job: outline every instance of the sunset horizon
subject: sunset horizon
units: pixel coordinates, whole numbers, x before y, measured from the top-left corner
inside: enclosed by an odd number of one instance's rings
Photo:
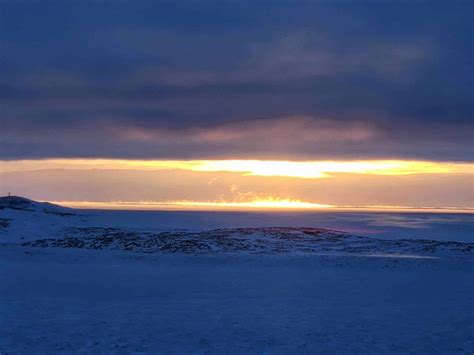
[[[190,210],[237,209],[332,209],[409,210],[448,210],[468,212],[473,208],[474,194],[472,183],[474,176],[474,164],[470,162],[421,161],[403,160],[369,160],[295,161],[273,160],[141,160],[119,159],[76,159],[13,160],[0,162],[4,182],[1,193],[19,193],[34,199],[59,203],[71,207],[113,209],[126,208]],[[42,183],[31,184],[29,178],[34,176]],[[386,188],[397,187],[396,196]],[[107,184],[111,177],[115,180],[114,185]]]

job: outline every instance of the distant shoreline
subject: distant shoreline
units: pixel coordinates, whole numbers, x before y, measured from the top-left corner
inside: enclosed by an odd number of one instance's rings
[[[102,202],[80,201],[44,201],[67,207],[84,210],[141,211],[177,211],[196,212],[313,212],[367,212],[394,213],[398,212],[403,213],[433,213],[474,214],[474,208],[442,207],[444,208],[424,207],[383,206],[345,206],[323,207],[254,207],[246,205],[242,206],[235,205],[229,206],[224,206],[212,203],[206,204],[189,204],[149,202]]]

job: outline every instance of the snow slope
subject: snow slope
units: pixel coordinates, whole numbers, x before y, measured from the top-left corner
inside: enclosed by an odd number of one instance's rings
[[[65,207],[45,202],[39,202],[22,197],[16,196],[4,196],[0,198],[0,209],[11,209],[20,211],[39,212],[54,214],[59,215],[67,215],[72,213],[72,209]]]
[[[74,210],[65,207],[43,202],[39,202],[16,196],[8,196],[4,197],[0,197],[0,242],[15,242],[55,237],[62,237],[65,228],[76,226],[83,226],[86,221],[85,217]]]

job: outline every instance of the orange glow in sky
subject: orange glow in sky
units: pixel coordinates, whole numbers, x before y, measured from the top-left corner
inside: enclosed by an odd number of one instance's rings
[[[401,175],[424,174],[474,174],[474,164],[466,163],[390,160],[344,161],[284,161],[262,160],[184,160],[180,161],[162,160],[127,160],[105,159],[50,159],[40,160],[1,161],[2,172],[17,171],[25,171],[51,169],[108,169],[131,170],[182,170],[208,172],[236,172],[244,175],[265,176],[277,176],[312,179],[317,178],[326,178],[337,173],[346,173],[376,175]]]
[[[444,208],[430,207],[416,208],[405,206],[337,206],[306,202],[298,200],[286,199],[269,198],[267,199],[259,199],[247,202],[202,201],[166,201],[162,202],[150,201],[115,201],[109,202],[87,201],[44,201],[68,207],[82,209],[130,210],[152,210],[203,211],[250,211],[254,210],[275,211],[303,210],[310,211],[320,210],[333,211],[380,211],[403,212],[420,212],[443,213],[451,212],[456,213],[474,213],[474,208]]]
[[[150,201],[127,202],[123,201],[107,202],[77,201],[52,201],[53,203],[74,208],[120,209],[143,209],[156,210],[161,209],[168,210],[184,210],[193,209],[212,210],[227,209],[231,210],[236,209],[266,209],[270,210],[281,209],[285,210],[294,209],[323,209],[332,208],[335,206],[322,204],[306,202],[292,199],[283,199],[272,197],[270,198],[264,198],[243,202],[221,201],[166,201],[162,202]]]
[[[34,160],[0,161],[0,195],[10,193],[30,197],[34,199],[56,201],[71,207],[88,208],[153,209],[306,209],[339,208],[349,206],[383,209],[395,206],[408,206],[402,208],[443,208],[472,209],[473,193],[474,163],[395,160],[322,161],[231,160],[130,160],[108,159],[47,159]]]

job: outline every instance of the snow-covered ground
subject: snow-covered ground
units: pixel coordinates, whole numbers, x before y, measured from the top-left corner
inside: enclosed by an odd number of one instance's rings
[[[13,246],[0,248],[1,267],[0,272],[1,297],[0,350],[4,353],[106,352],[121,353],[264,353],[295,354],[316,353],[471,354],[474,350],[474,288],[472,260],[460,262],[449,259],[416,259],[373,257],[301,256],[287,255],[271,256],[223,255],[142,254],[72,249],[19,248]]]
[[[17,198],[0,199],[0,353],[199,353],[366,353],[406,353],[473,354],[474,348],[474,244],[456,242],[452,235],[444,239],[451,241],[390,238],[378,239],[309,225],[278,227],[256,226],[254,220],[235,228],[199,220],[194,214],[169,213],[170,220],[160,228],[153,213],[130,214],[93,211],[77,211]],[[158,220],[165,221],[162,213]]]

